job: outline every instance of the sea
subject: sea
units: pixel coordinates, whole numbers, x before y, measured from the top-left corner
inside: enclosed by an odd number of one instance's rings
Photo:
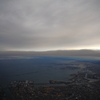
[[[20,57],[5,57],[0,59],[0,86],[5,87],[9,86],[9,84],[13,81],[21,81],[30,80],[34,81],[34,85],[44,85],[49,84],[49,80],[62,81],[67,82],[70,75],[71,74],[78,72],[81,69],[70,70],[72,69],[66,69],[62,70],[61,68],[66,67],[66,64],[70,63],[73,64],[74,62],[83,61],[90,61],[94,59],[89,59],[78,57],[48,57],[30,56],[22,57],[22,56]]]

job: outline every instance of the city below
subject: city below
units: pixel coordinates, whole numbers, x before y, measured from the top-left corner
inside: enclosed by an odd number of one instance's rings
[[[57,79],[56,78],[51,80],[51,79],[52,78],[48,79],[48,82],[44,82],[46,81],[40,83],[35,82],[35,80],[14,80],[10,81],[10,83],[6,86],[8,87],[0,87],[0,100],[99,100],[100,98],[100,72],[100,64],[99,60],[91,60],[87,61],[83,60],[73,61],[72,59],[68,60],[67,58],[67,61],[63,59],[63,62],[50,62],[49,66],[47,68],[47,64],[46,66],[47,70],[49,68],[53,68],[55,71],[60,70],[61,72],[66,71],[73,71],[73,73],[70,73],[67,80],[66,81]],[[30,73],[22,74],[17,74],[16,77],[21,77],[21,76],[33,74],[31,71]],[[35,74],[38,74],[38,72],[35,72]],[[51,59],[50,57],[49,61]],[[54,77],[53,75],[52,77]]]

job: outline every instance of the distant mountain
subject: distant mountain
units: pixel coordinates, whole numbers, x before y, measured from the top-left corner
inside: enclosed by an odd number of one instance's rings
[[[100,57],[100,50],[58,50],[56,51],[43,51],[39,52],[33,51],[4,51],[0,52],[0,56],[88,56],[92,57],[90,56],[95,57]]]

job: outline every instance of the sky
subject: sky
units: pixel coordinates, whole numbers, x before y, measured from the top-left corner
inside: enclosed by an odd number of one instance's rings
[[[0,0],[0,51],[36,51],[57,50],[62,50],[91,49],[99,49],[100,51],[100,0]]]

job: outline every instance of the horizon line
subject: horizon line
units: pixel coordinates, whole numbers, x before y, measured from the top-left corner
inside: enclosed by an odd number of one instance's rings
[[[99,51],[100,49],[58,49],[56,50],[8,50],[0,51],[1,52],[44,52],[57,51],[75,51],[82,50],[86,50]]]

